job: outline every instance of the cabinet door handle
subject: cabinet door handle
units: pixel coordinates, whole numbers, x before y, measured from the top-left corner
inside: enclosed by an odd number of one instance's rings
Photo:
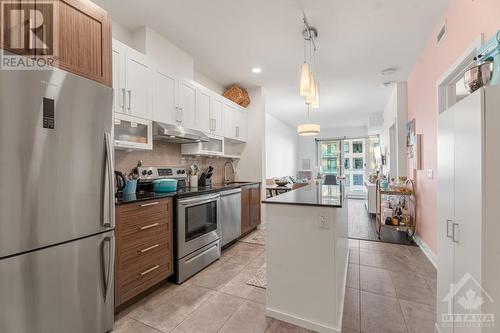
[[[159,223],[155,223],[153,224],[147,225],[139,228],[139,230],[145,230],[155,227],[159,225]]]
[[[121,107],[123,111],[125,111],[126,99],[126,89],[124,88],[122,88],[122,102]]]
[[[183,123],[183,109],[181,106],[180,110],[181,118],[180,117],[180,122]]]
[[[128,90],[128,94],[129,98],[128,103],[128,109],[130,112],[131,108],[131,90]]]
[[[146,207],[150,206],[157,205],[160,203],[158,202],[150,202],[152,203],[141,204],[140,207]]]
[[[214,123],[213,129],[214,133],[217,129],[217,121],[214,117],[213,121]]]
[[[142,276],[146,275],[154,271],[160,267],[159,265],[156,265],[151,268],[147,270],[140,273],[141,277]]]
[[[459,224],[457,223],[453,223],[452,226],[452,238],[453,242],[458,243],[459,243]]]
[[[158,247],[159,247],[159,244],[154,244],[156,245],[153,245],[149,247],[139,250],[140,253],[145,253]]]
[[[450,223],[452,223],[452,220],[448,219],[447,221],[446,219],[446,235],[448,238],[452,238],[453,237],[450,233]]]

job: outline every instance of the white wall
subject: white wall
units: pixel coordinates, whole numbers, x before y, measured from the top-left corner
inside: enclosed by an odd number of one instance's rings
[[[265,118],[266,140],[265,144],[266,150],[266,174],[265,178],[270,178],[287,176],[291,176],[295,177],[297,173],[299,139],[296,128],[290,126],[268,113],[267,112]]]
[[[402,176],[406,176],[407,172],[406,161],[407,161],[406,148],[406,134],[407,112],[407,91],[406,82],[399,82],[394,87],[383,113],[383,123],[380,132],[380,143],[382,151],[386,156],[387,165],[383,168],[385,172],[390,172],[391,176],[397,177]],[[397,147],[395,152],[391,152],[390,135],[390,128],[395,124],[396,138],[395,147]],[[395,161],[395,165],[390,165],[391,160]]]
[[[129,46],[135,48],[134,43],[133,32],[130,30],[126,28],[117,22],[112,20],[111,22],[112,24],[112,37]]]
[[[199,71],[195,69],[194,70],[194,75],[193,79],[200,84],[216,93],[220,94],[222,96],[225,91],[225,89],[223,85],[215,81]]]
[[[265,167],[266,163],[265,142],[265,96],[262,88],[258,87],[258,88],[249,89],[248,91],[251,102],[247,108],[248,116],[248,135],[247,142],[243,151],[241,157],[236,166],[236,180],[243,181],[265,181]]]
[[[317,163],[316,143],[316,139],[336,139],[345,137],[350,138],[367,136],[367,126],[360,126],[358,127],[335,128],[327,129],[322,129],[319,136],[309,137],[303,136],[299,137],[299,151],[298,170],[303,171],[313,171],[313,176],[316,176],[319,170]],[[303,159],[310,160],[310,169],[303,169]]]

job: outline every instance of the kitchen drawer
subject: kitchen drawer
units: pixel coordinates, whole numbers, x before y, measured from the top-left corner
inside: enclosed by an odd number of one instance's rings
[[[134,262],[130,262],[125,265],[121,264],[119,268],[119,273],[121,278],[121,282],[123,286],[125,286],[130,283],[136,280],[141,278],[145,278],[151,275],[155,275],[155,271],[162,271],[161,267],[162,268],[172,263],[169,257],[168,252],[166,248],[162,249],[154,250]],[[157,266],[159,267],[157,269],[147,270]]]
[[[121,247],[119,255],[120,261],[120,267],[125,267],[138,261],[143,260],[148,257],[154,255],[159,252],[165,253],[167,255],[172,255],[173,248],[171,238],[168,234],[162,234],[158,233],[152,237],[148,238],[147,241],[138,242],[133,245],[124,244],[128,246]]]
[[[121,251],[149,244],[155,240],[160,240],[161,236],[165,235],[166,236],[172,233],[171,222],[165,222],[158,220],[154,221],[151,221],[147,224],[141,227],[131,229],[125,232],[120,228],[119,240],[120,249]],[[147,229],[140,229],[145,228]]]
[[[129,213],[133,212],[138,213],[149,214],[153,212],[159,212],[161,211],[166,212],[172,210],[172,198],[163,198],[151,200],[141,201],[118,205],[117,208],[117,212],[125,212]]]

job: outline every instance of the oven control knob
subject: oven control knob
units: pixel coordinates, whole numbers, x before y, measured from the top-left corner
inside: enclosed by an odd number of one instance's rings
[[[142,174],[144,177],[147,173],[147,171],[145,170],[144,171],[143,169]]]
[[[182,174],[182,170],[178,169],[180,170],[177,170],[177,174]]]
[[[149,175],[152,175],[153,174],[152,170],[151,170],[147,171],[148,176]]]
[[[185,170],[181,170],[181,173],[184,174],[187,172]]]

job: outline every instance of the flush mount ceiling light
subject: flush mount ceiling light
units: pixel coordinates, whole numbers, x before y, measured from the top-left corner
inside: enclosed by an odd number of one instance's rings
[[[252,72],[256,74],[261,73],[262,71],[262,69],[258,67],[254,67],[253,69],[252,67]]]
[[[397,67],[391,67],[383,69],[380,73],[380,75],[384,76],[386,75],[390,75],[395,73],[400,69]]]
[[[314,136],[319,134],[320,132],[320,125],[318,124],[314,124],[310,123],[310,105],[306,103],[307,107],[307,119],[308,123],[304,124],[298,125],[297,129],[298,135],[303,136]]]

